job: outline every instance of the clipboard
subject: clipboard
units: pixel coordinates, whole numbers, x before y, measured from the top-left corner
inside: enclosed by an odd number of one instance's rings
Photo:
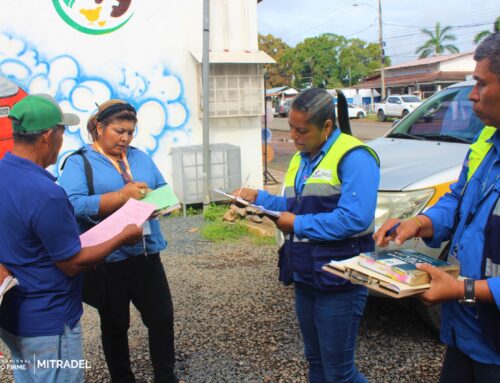
[[[246,207],[251,207],[255,209],[263,214],[275,219],[280,217],[280,212],[278,211],[269,210],[265,208],[262,206],[253,204],[237,196],[231,195],[220,189],[213,189],[213,191],[219,194],[223,195],[227,198],[233,201]]]
[[[359,265],[358,260],[358,256],[341,261],[332,261],[321,268],[325,271],[348,280],[352,283],[362,285],[369,289],[390,297],[398,299],[418,294],[423,292],[430,288],[430,284],[425,284],[413,286],[399,282],[374,271]]]

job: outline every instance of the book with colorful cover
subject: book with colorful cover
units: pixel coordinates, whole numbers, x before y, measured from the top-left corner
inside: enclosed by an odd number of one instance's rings
[[[358,259],[359,265],[379,273],[399,282],[412,286],[424,285],[430,283],[430,278],[429,274],[416,268],[416,263],[427,263],[442,270],[447,272],[457,278],[459,274],[459,266],[456,264],[452,264],[436,259],[414,250],[408,249],[392,249],[394,250],[377,251],[373,252],[361,253]]]

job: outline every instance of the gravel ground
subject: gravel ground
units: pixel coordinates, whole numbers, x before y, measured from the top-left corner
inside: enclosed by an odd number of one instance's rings
[[[204,241],[196,230],[202,223],[200,216],[165,219],[162,225],[170,247],[162,255],[174,301],[178,376],[188,382],[307,382],[307,376],[300,335],[295,318],[293,302],[293,288],[283,286],[277,282],[276,246],[254,246],[245,241],[231,244],[220,244]],[[370,297],[361,325],[356,356],[357,366],[370,382],[401,382],[416,383],[437,382],[444,351],[436,336],[419,319],[413,309],[389,300]],[[84,330],[85,356],[92,367],[86,371],[86,381],[105,382],[109,379],[100,343],[98,315],[94,309],[86,306],[82,322]],[[137,312],[132,308],[131,325],[129,336],[132,362],[138,382],[153,382],[152,369],[149,358],[147,334]],[[0,370],[0,382],[12,381],[10,373]],[[10,358],[4,346],[0,345],[6,359]]]

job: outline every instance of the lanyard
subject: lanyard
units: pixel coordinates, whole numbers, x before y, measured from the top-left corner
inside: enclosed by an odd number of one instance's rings
[[[133,178],[132,179],[132,174],[127,157],[126,157],[125,153],[122,153],[122,159],[120,160],[116,160],[109,156],[105,153],[97,142],[94,142],[92,146],[96,150],[101,154],[107,158],[115,168],[122,176],[124,179],[125,183],[128,183],[125,180],[127,175],[130,179],[128,182],[131,182]],[[125,165],[125,169],[122,169],[118,161],[122,161]],[[125,177],[124,173],[127,173]]]

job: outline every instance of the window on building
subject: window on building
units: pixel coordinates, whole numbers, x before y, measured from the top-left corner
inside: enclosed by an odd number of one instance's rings
[[[210,117],[227,117],[260,116],[263,114],[263,101],[264,97],[262,65],[258,64],[210,64],[210,78],[209,109]]]

